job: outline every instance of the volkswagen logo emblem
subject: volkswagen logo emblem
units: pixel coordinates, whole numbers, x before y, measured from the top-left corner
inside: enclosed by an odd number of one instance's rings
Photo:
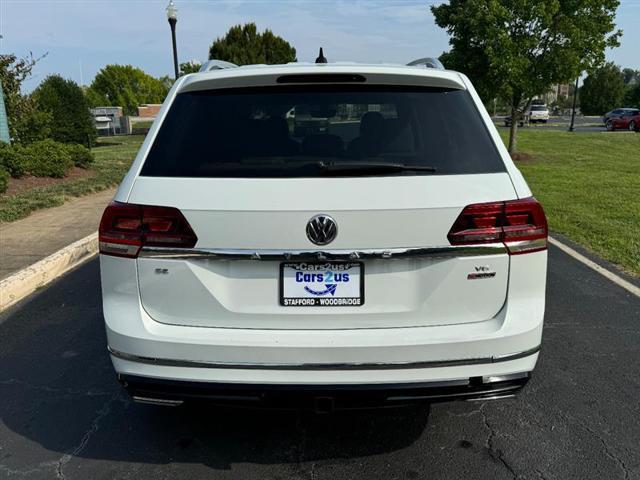
[[[327,245],[335,239],[337,235],[337,225],[333,218],[325,214],[318,214],[309,220],[306,227],[306,235],[311,242],[317,245]]]

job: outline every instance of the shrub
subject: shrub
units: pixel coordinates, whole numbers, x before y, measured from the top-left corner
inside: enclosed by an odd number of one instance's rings
[[[4,142],[0,142],[0,167],[3,167],[13,178],[20,178],[25,174],[26,167],[22,150],[24,150],[18,145],[12,145]]]
[[[32,143],[23,148],[27,164],[27,171],[33,175],[40,177],[49,177],[62,178],[73,166],[73,161],[66,145],[48,139]]]
[[[0,166],[0,193],[4,193],[7,189],[8,187],[8,183],[10,176],[9,172],[4,168],[5,167]]]
[[[92,145],[98,135],[90,112],[87,100],[81,88],[71,80],[66,80],[58,75],[50,75],[35,89],[32,95],[40,110],[51,114],[51,139],[65,143],[76,143]]]
[[[94,156],[92,152],[87,148],[82,145],[78,144],[67,144],[66,147],[69,154],[72,160],[76,166],[83,168],[88,168],[89,164],[94,161]]]

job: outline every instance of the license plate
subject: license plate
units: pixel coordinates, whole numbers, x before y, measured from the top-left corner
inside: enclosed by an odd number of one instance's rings
[[[364,304],[364,265],[360,262],[348,262],[340,263],[331,262],[327,263],[282,263],[280,267],[280,305],[287,307],[311,307],[360,306]]]

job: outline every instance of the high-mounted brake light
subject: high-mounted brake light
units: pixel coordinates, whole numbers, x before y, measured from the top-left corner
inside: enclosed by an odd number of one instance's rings
[[[469,205],[463,209],[448,234],[448,239],[452,245],[460,245],[494,243],[503,242],[511,255],[545,250],[547,246],[548,227],[545,214],[541,205],[534,197],[524,199],[501,202],[495,202]]]
[[[196,244],[197,238],[191,227],[181,212],[177,208],[139,205],[123,203],[112,201],[103,213],[99,229],[99,248],[101,254],[132,258],[136,258],[142,246],[150,246],[180,248],[191,248]]]

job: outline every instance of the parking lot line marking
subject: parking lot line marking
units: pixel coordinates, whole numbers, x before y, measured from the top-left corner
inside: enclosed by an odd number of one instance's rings
[[[625,280],[619,276],[599,265],[565,244],[554,238],[549,235],[549,242],[577,260],[603,276],[619,286],[625,289],[634,295],[640,298],[640,288]]]

